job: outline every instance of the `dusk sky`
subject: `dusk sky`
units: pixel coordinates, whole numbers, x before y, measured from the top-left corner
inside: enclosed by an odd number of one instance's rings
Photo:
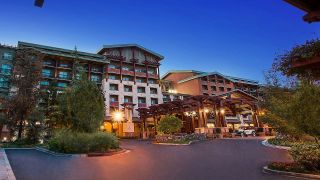
[[[320,35],[320,23],[308,24],[302,20],[303,12],[281,0],[231,0],[227,1],[211,0],[103,0],[46,0],[43,8],[33,7],[34,0],[3,0],[0,13],[0,43],[5,44],[16,45],[18,41],[23,41],[52,46],[73,49],[76,45],[80,51],[96,52],[104,44],[136,43],[161,54],[165,57],[160,68],[162,74],[169,70],[177,70],[192,69],[202,71],[217,71],[224,74],[256,80],[263,82],[263,71],[270,67],[275,56],[297,44],[302,43],[309,39],[316,38]]]

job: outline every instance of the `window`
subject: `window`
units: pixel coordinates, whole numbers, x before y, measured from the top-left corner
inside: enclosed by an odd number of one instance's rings
[[[158,82],[154,79],[149,79],[148,82],[150,84],[156,84]]]
[[[12,53],[8,52],[4,52],[2,58],[5,60],[12,60],[13,58],[13,57]]]
[[[72,67],[71,66],[71,64],[67,62],[66,62],[63,61],[59,63],[59,67],[68,68]]]
[[[210,79],[211,82],[215,83],[216,82],[215,78]]]
[[[7,78],[1,77],[0,78],[0,87],[3,88],[9,88],[9,83]]]
[[[120,76],[118,75],[109,75],[108,78],[112,80],[120,80]]]
[[[54,60],[48,59],[43,61],[43,65],[51,66],[55,66],[55,64]]]
[[[127,103],[132,103],[133,101],[132,102],[132,97],[130,96],[124,96],[124,102]]]
[[[110,95],[110,102],[118,102],[118,96],[116,95]]]
[[[227,91],[231,91],[231,88],[227,88]]]
[[[208,90],[208,86],[206,85],[202,85],[202,89],[204,90]]]
[[[101,76],[92,74],[91,77],[91,81],[96,82],[101,82]]]
[[[207,77],[202,77],[201,80],[203,81],[207,81],[208,80]]]
[[[91,69],[92,72],[102,72],[102,68],[98,66],[92,66]]]
[[[59,78],[64,79],[69,79],[69,73],[64,71],[60,71],[58,75]]]
[[[170,101],[171,100],[169,95],[163,95],[163,101],[166,102]]]
[[[145,93],[145,87],[138,87],[137,89],[138,93]]]
[[[52,73],[53,74],[51,70],[47,69],[43,69],[42,72],[42,76],[45,77],[52,77]]]
[[[159,104],[158,103],[158,99],[156,98],[151,98],[151,105]]]
[[[49,81],[40,81],[40,85],[43,86],[49,86]]]
[[[211,86],[211,90],[213,91],[217,91],[217,87],[215,86]]]
[[[232,83],[228,80],[225,80],[226,85],[227,84],[228,84]]]
[[[114,69],[120,69],[119,65],[115,64],[109,64],[109,68]]]
[[[208,96],[210,94],[206,93],[204,93],[202,94]]]
[[[157,94],[157,88],[150,88],[150,94]]]
[[[138,97],[138,104],[145,104],[146,102],[146,98],[144,97]]]
[[[175,95],[173,96],[173,100],[179,100],[180,99],[179,96]]]
[[[129,76],[123,76],[122,80],[125,81],[133,81],[133,77]]]
[[[124,91],[127,92],[132,92],[132,86],[124,85]]]
[[[146,73],[146,69],[142,68],[136,68],[136,70],[134,71],[141,73]]]
[[[224,91],[224,87],[219,87],[219,91]]]
[[[219,83],[223,83],[223,80],[219,79],[218,82]]]
[[[141,83],[146,83],[146,79],[144,78],[138,78],[137,77],[136,82]]]
[[[149,66],[148,70],[148,74],[156,74],[156,69],[154,68],[150,68]]]
[[[133,71],[133,68],[129,66],[124,66],[123,65],[122,70],[129,71]]]
[[[109,89],[110,90],[114,91],[118,91],[118,84],[110,84]]]
[[[62,87],[63,88],[67,87],[67,83],[59,82],[57,84],[58,87]]]
[[[2,64],[1,66],[1,70],[2,74],[9,75],[11,74],[12,67],[10,65],[6,64]]]

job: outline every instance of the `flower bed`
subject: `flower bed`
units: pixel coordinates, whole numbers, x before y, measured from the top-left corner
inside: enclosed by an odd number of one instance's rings
[[[188,144],[193,141],[199,140],[204,140],[206,139],[205,135],[201,134],[176,134],[172,135],[166,134],[156,135],[156,142],[159,143],[165,143],[182,144]]]
[[[303,166],[299,164],[295,163],[291,163],[277,162],[272,162],[274,163],[270,163],[268,166],[269,169],[288,172],[300,173],[313,174],[320,175],[320,171],[312,171],[308,170]]]

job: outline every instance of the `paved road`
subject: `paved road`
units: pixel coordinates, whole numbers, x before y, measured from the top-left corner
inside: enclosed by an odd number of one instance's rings
[[[289,154],[284,150],[278,150],[262,146],[259,139],[225,139],[221,140],[215,140],[197,143],[190,146],[172,146],[154,145],[149,142],[144,141],[128,140],[122,141],[122,147],[131,149],[130,153],[123,154],[106,157],[56,157],[33,150],[6,150],[10,162],[17,179],[31,179],[35,180],[40,179],[52,180],[63,179],[74,179],[78,180],[85,179],[91,180],[95,179],[134,180],[138,179],[141,180],[177,180],[181,179],[185,180],[194,179],[199,180],[206,179],[237,180],[241,179],[250,180],[267,180],[290,179],[289,177],[285,177],[263,174],[261,171],[262,167],[270,161],[289,161]]]

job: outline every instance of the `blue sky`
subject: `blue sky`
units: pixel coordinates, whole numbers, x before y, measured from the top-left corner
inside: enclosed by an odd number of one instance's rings
[[[302,43],[309,39],[319,37],[320,23],[309,24],[302,21],[303,12],[280,0],[247,0],[243,1],[235,0],[224,1],[212,0],[117,0],[79,0],[75,1],[57,0],[45,0],[44,8],[37,8],[33,6],[33,0],[2,0],[0,15],[0,43],[16,45],[18,40],[72,49],[76,45],[80,51],[96,52],[104,44],[137,43],[165,56],[160,69],[162,75],[169,70],[193,69],[203,71],[217,71],[229,75],[263,81],[263,71],[270,67],[275,56],[297,44]]]

